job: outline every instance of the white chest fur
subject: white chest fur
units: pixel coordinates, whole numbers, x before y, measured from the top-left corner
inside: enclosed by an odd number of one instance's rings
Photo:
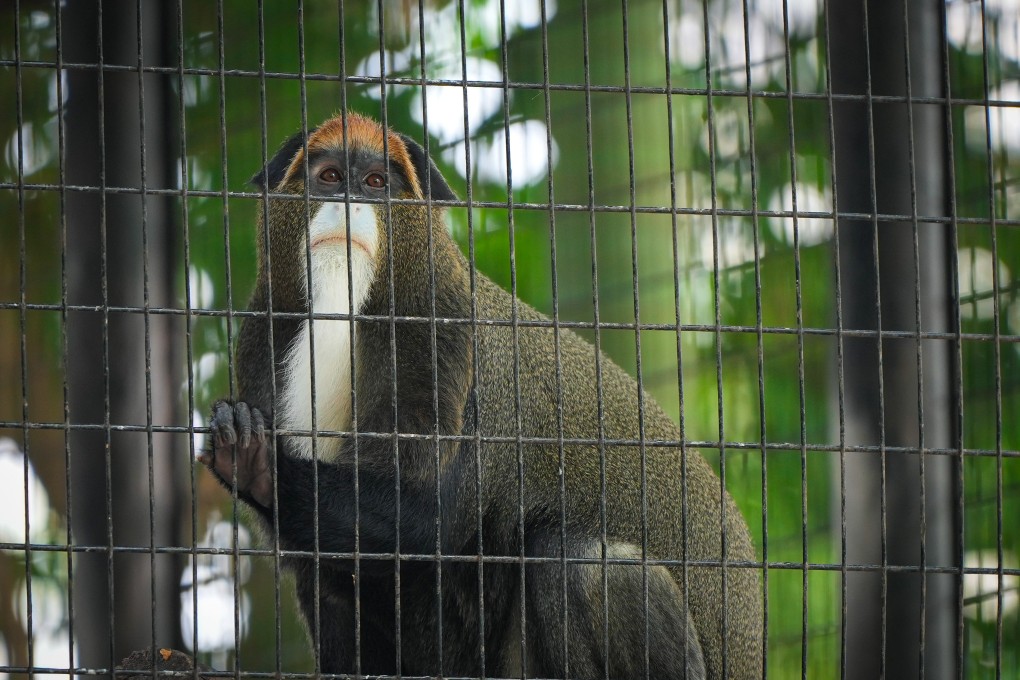
[[[284,382],[278,412],[281,426],[287,429],[321,432],[350,430],[353,381],[351,344],[353,321],[345,319],[314,319],[303,323],[285,358]],[[347,228],[346,207],[344,203],[323,203],[310,223],[311,268],[305,281],[306,288],[310,278],[314,314],[357,314],[364,304],[374,275],[374,256],[378,246],[376,213],[372,205],[352,202],[350,206],[350,229]],[[315,451],[319,458],[329,460],[336,457],[344,440],[336,437],[316,437]],[[313,454],[313,437],[306,435],[291,437],[293,454],[311,458]],[[351,239],[349,262],[347,238]],[[299,258],[305,262],[303,250]]]

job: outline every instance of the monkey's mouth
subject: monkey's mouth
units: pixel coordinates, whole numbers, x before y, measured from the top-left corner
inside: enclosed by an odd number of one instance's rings
[[[313,252],[321,248],[334,248],[338,247],[346,250],[348,241],[350,243],[352,254],[355,249],[360,250],[371,257],[373,254],[367,243],[355,236],[349,238],[346,234],[327,234],[313,238],[310,247]]]

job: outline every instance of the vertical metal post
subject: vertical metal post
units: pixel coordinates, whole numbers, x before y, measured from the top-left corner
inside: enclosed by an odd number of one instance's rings
[[[895,336],[844,336],[845,410],[841,417],[846,447],[871,447],[847,453],[845,515],[835,518],[846,523],[846,559],[850,565],[876,565],[847,575],[845,669],[847,678],[955,678],[955,581],[951,575],[926,573],[931,566],[948,567],[954,565],[954,462],[947,456],[925,455],[927,449],[952,447],[955,404],[951,388],[952,354],[949,340],[920,339],[919,333],[950,330],[953,316],[948,225],[923,220],[947,214],[947,185],[944,104],[878,100],[884,96],[943,97],[941,3],[928,0],[830,2],[832,88],[835,95],[835,166],[839,211],[873,215],[872,219],[839,219],[840,294],[845,330],[895,332]],[[882,214],[911,216],[907,219],[881,219]],[[837,98],[846,94],[864,96],[850,101]]]

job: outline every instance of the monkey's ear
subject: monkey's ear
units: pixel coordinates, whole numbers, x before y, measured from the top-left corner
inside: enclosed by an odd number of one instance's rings
[[[250,183],[262,190],[271,190],[279,184],[297,153],[304,145],[305,135],[299,132],[289,138],[269,161],[265,168],[251,178]],[[308,132],[314,132],[314,128]]]
[[[415,141],[407,135],[397,133],[406,146],[416,173],[418,181],[424,194],[430,193],[433,200],[456,200],[457,196],[449,186],[432,160],[426,156],[424,149]]]

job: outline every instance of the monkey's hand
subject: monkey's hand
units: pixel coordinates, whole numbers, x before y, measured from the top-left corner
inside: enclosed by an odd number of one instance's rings
[[[219,479],[228,488],[236,487],[238,496],[247,502],[257,504],[263,509],[271,508],[273,500],[273,482],[269,440],[267,436],[265,420],[259,409],[244,402],[231,403],[220,399],[214,404],[210,418],[211,442],[198,457]]]

